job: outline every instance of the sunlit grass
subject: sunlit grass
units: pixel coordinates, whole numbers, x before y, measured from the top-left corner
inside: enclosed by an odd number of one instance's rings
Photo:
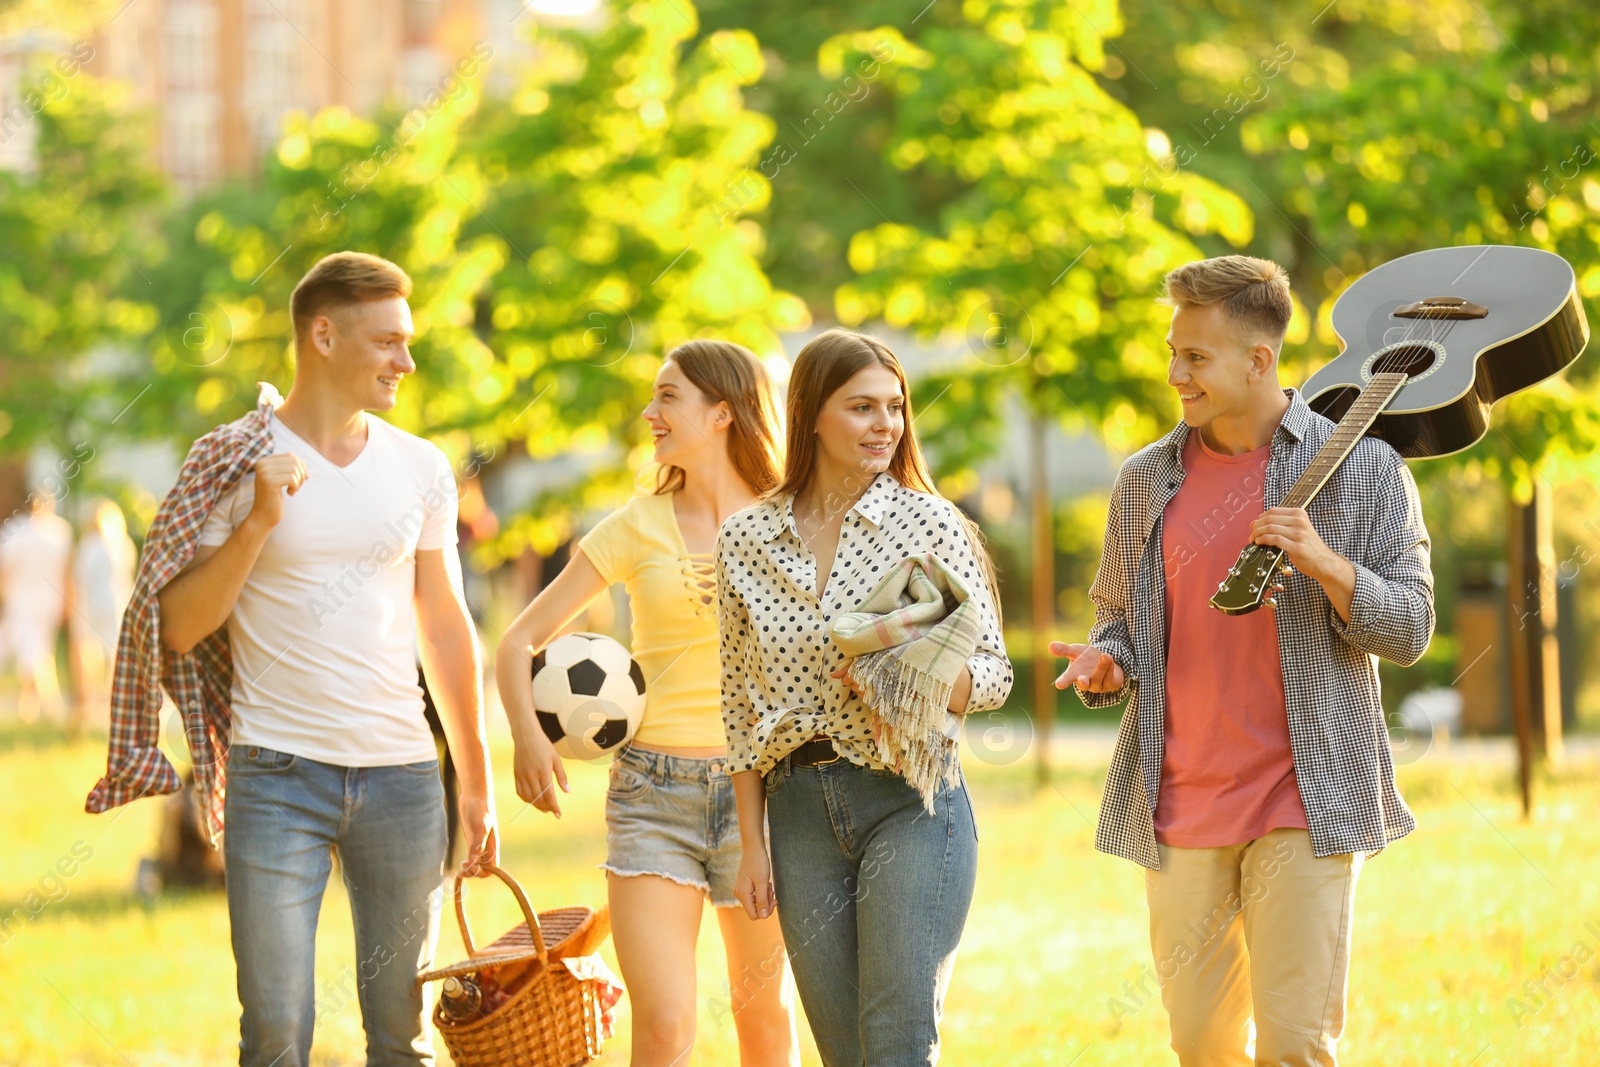
[[[1402,772],[1423,829],[1368,864],[1362,876],[1348,1025],[1341,1058],[1343,1064],[1586,1064],[1600,1041],[1600,890],[1593,877],[1600,854],[1600,777],[1591,763],[1542,781],[1537,820],[1521,823],[1508,774],[1427,760]],[[56,896],[0,946],[0,1064],[217,1064],[235,1061],[238,1013],[225,904],[221,895],[167,897],[147,909],[131,892],[137,859],[153,851],[159,803],[137,803],[120,818],[82,814],[82,799],[102,767],[103,744],[8,727],[0,730],[0,773],[9,799],[0,895],[6,914]],[[1035,790],[1032,759],[1003,769],[968,760],[980,825],[981,876],[947,1007],[945,1061],[954,1064],[1145,1064],[1170,1062],[1160,1001],[1149,999],[1118,1026],[1109,1003],[1143,981],[1148,954],[1141,874],[1134,866],[1092,851],[1099,770],[1068,765],[1051,788]],[[541,907],[603,900],[602,768],[579,766],[560,822],[522,808],[509,788],[509,748],[496,744],[506,863]],[[708,911],[700,945],[700,1036],[691,1064],[735,1064],[738,1050],[733,1027],[720,1010],[724,958],[713,918]],[[335,985],[355,962],[347,901],[335,879],[324,905],[318,943],[318,985]],[[316,1035],[315,1064],[359,1064],[364,1043],[354,1002],[327,1013]],[[488,882],[474,884],[469,904],[477,934],[493,937],[518,919],[513,899]],[[460,939],[447,909],[437,957],[459,959]],[[626,1000],[621,1027],[601,1063],[627,1063]],[[86,854],[59,884],[46,876],[59,859]],[[818,1062],[804,1037],[806,1063]]]

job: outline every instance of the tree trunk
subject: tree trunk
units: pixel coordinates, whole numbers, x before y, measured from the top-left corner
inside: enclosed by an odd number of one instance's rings
[[[1055,596],[1053,507],[1049,495],[1047,459],[1048,422],[1043,414],[1035,412],[1030,420],[1031,452],[1032,585],[1033,671],[1035,738],[1038,748],[1038,780],[1042,787],[1050,781],[1050,749],[1058,694],[1053,685],[1053,659],[1049,652],[1050,633],[1054,630],[1054,600]]]
[[[1532,497],[1526,505],[1511,499],[1508,517],[1508,596],[1510,616],[1509,634],[1512,681],[1512,715],[1517,739],[1519,780],[1525,817],[1532,813],[1532,772],[1536,755],[1558,763],[1563,751],[1559,673],[1559,648],[1556,636],[1556,601],[1554,553],[1548,488],[1536,479]]]
[[[26,454],[19,456],[0,456],[0,522],[23,512],[29,486],[27,478],[28,462]]]

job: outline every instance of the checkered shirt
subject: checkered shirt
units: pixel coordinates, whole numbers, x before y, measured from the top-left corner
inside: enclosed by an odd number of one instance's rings
[[[1307,508],[1313,526],[1328,546],[1355,564],[1356,581],[1349,623],[1340,618],[1319,583],[1299,572],[1283,580],[1276,615],[1293,763],[1315,854],[1374,853],[1415,828],[1415,820],[1398,793],[1380,696],[1377,657],[1408,666],[1422,657],[1435,624],[1429,540],[1414,479],[1392,446],[1364,436]],[[1078,693],[1088,707],[1110,707],[1129,695],[1109,769],[1096,833],[1096,848],[1159,870],[1154,824],[1164,751],[1165,677],[1162,516],[1186,476],[1181,459],[1189,428],[1181,422],[1171,433],[1127,459],[1120,470],[1110,503],[1103,556],[1089,595],[1097,613],[1089,642],[1112,655],[1128,679],[1118,693]],[[1263,495],[1265,507],[1277,506],[1333,431],[1334,424],[1311,410],[1295,390],[1285,390],[1291,402],[1272,438]]]
[[[115,665],[106,774],[87,797],[86,810],[95,814],[149,795],[171,794],[181,788],[181,778],[159,747],[163,687],[179,710],[201,803],[202,820],[213,845],[221,834],[230,730],[230,699],[233,670],[226,627],[220,628],[181,656],[160,642],[158,593],[194,558],[207,516],[224,494],[253,469],[257,458],[271,449],[271,413],[282,400],[273,386],[261,382],[258,407],[246,416],[208,432],[191,447],[176,482],[157,513],[144,546],[132,596],[122,620]]]

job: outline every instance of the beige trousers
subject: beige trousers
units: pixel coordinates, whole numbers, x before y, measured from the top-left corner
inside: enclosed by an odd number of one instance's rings
[[[1182,1067],[1249,1067],[1253,1065],[1334,1065],[1336,1045],[1344,1027],[1354,894],[1361,863],[1360,854],[1315,858],[1307,830],[1277,829],[1249,843],[1219,848],[1159,847],[1161,870],[1145,872],[1155,968],[1170,1021],[1171,1043]]]

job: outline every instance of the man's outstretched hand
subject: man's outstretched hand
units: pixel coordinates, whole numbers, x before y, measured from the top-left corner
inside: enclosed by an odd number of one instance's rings
[[[1125,685],[1125,675],[1111,655],[1088,644],[1051,642],[1048,649],[1053,656],[1071,658],[1067,668],[1055,681],[1056,688],[1063,689],[1073,685],[1082,692],[1105,693],[1118,691]]]

